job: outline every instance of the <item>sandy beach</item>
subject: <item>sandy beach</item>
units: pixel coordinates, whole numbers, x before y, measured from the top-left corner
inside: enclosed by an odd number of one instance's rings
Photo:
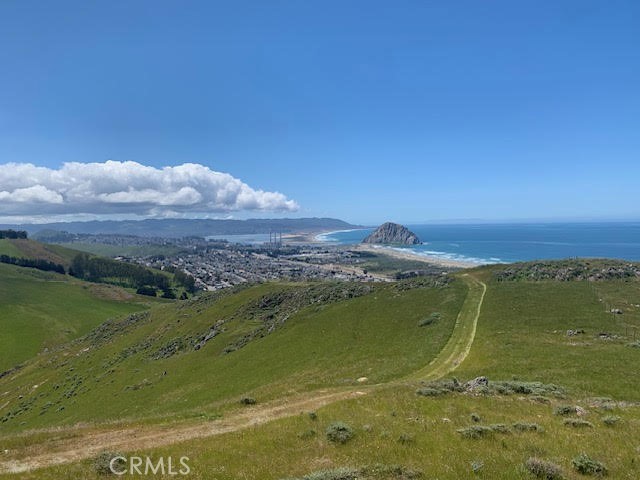
[[[287,244],[296,245],[323,245],[346,248],[357,251],[366,251],[389,256],[400,259],[416,261],[420,261],[427,264],[436,265],[449,268],[471,268],[479,266],[475,263],[456,260],[444,259],[439,257],[423,255],[415,253],[410,250],[402,251],[387,246],[366,244],[340,245],[333,243],[320,240],[316,237],[323,234],[334,233],[330,230],[321,230],[323,231],[303,232],[297,232],[283,235],[283,239]]]
[[[316,239],[318,235],[335,232],[332,230],[318,230],[320,231],[305,232],[301,232],[287,233],[282,235],[282,240],[288,244],[297,245],[295,244],[302,245],[307,244],[314,245],[325,244],[329,245],[331,243]]]
[[[436,265],[451,268],[471,268],[479,266],[474,263],[454,260],[444,259],[437,257],[417,254],[409,250],[404,251],[400,251],[396,249],[383,246],[379,246],[367,244],[357,244],[357,245],[348,246],[350,250],[361,251],[366,251],[390,256],[395,258],[416,261],[421,261],[428,264]]]

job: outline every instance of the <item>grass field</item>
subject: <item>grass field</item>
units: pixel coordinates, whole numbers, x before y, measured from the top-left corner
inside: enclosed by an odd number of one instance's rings
[[[483,307],[473,348],[468,359],[459,370],[460,375],[471,377],[479,375],[505,379],[518,378],[565,385],[578,395],[607,396],[622,400],[640,401],[640,391],[635,380],[640,359],[640,349],[628,347],[633,340],[633,328],[626,328],[629,324],[636,327],[640,324],[636,307],[632,309],[622,300],[640,298],[640,283],[636,281],[582,282],[490,282]],[[626,314],[615,316],[605,309],[605,305],[626,305]],[[585,330],[576,336],[567,336],[567,330]],[[601,338],[600,333],[609,335]]]
[[[188,456],[192,472],[185,478],[227,480],[242,478],[271,480],[299,477],[313,472],[343,468],[359,468],[376,465],[400,466],[423,474],[418,478],[449,480],[477,477],[490,480],[535,479],[523,466],[529,457],[538,457],[555,464],[562,469],[565,479],[587,479],[573,470],[571,460],[583,452],[604,463],[610,472],[609,478],[635,480],[640,474],[637,446],[640,441],[640,426],[637,409],[605,409],[586,406],[586,419],[594,426],[580,429],[564,425],[565,418],[554,414],[554,407],[573,399],[554,400],[549,405],[518,396],[473,396],[458,394],[436,397],[419,397],[412,386],[390,388],[356,399],[334,403],[316,411],[316,419],[311,418],[308,411],[301,411],[294,416],[237,432],[150,449],[138,450],[128,453],[154,458]],[[23,479],[104,478],[96,474],[91,459],[81,462],[20,474]],[[355,434],[352,440],[341,446],[326,440],[325,429],[336,420],[351,426]],[[479,439],[465,438],[457,431],[470,426],[506,425],[509,433],[493,433]],[[397,479],[415,478],[388,473],[356,478]],[[513,424],[537,425],[539,431],[519,431]],[[602,420],[613,415],[620,418],[614,426],[607,426]]]
[[[640,397],[636,379],[640,352],[633,335],[640,324],[640,281],[636,280],[578,281],[498,281],[493,272],[502,267],[486,267],[454,274],[455,280],[445,286],[422,285],[418,281],[373,285],[272,283],[153,308],[150,315],[105,326],[78,342],[29,362],[23,370],[0,380],[0,415],[8,419],[0,424],[0,449],[8,450],[4,461],[50,458],[39,465],[49,465],[66,452],[77,452],[84,438],[90,446],[106,439],[133,455],[190,457],[191,479],[288,479],[317,473],[313,480],[438,478],[444,480],[467,478],[536,480],[525,465],[531,457],[550,463],[568,480],[587,478],[576,471],[572,461],[583,453],[607,466],[610,478],[632,480],[640,477]],[[6,478],[97,478],[91,457],[10,476]],[[330,442],[325,431],[336,420],[350,426],[355,436],[344,444]],[[488,377],[491,388],[468,391],[457,385],[480,375]],[[198,350],[192,346],[215,328],[216,334]],[[425,383],[443,375],[452,379],[447,385]],[[255,405],[240,405],[243,395],[257,400]]]
[[[5,370],[32,357],[45,348],[49,348],[65,343],[86,333],[108,318],[146,309],[139,298],[133,295],[124,294],[124,298],[118,298],[116,292],[110,293],[104,291],[100,293],[95,289],[64,276],[10,265],[0,264],[0,360],[0,372]]]
[[[6,255],[14,257],[19,257],[22,255],[20,250],[14,244],[11,240],[7,239],[0,239],[0,255]]]
[[[378,285],[367,295],[338,302],[305,307],[296,311],[270,334],[263,332],[238,350],[225,353],[229,346],[239,344],[272,314],[288,316],[285,305],[277,305],[262,318],[264,308],[246,309],[246,305],[258,305],[265,299],[304,296],[313,285],[264,284],[216,300],[208,296],[191,302],[153,308],[149,318],[135,323],[115,336],[107,329],[100,338],[87,339],[59,352],[52,353],[27,366],[15,377],[0,381],[1,389],[12,391],[6,410],[20,412],[3,424],[4,429],[14,430],[87,421],[113,421],[131,418],[172,416],[205,412],[216,413],[222,403],[234,403],[245,393],[265,401],[287,394],[325,387],[338,387],[355,384],[357,378],[368,377],[368,384],[385,382],[414,371],[429,362],[440,350],[448,339],[465,293],[465,286],[461,281],[444,288],[414,288],[400,291],[395,285]],[[190,339],[202,337],[221,320],[226,320],[223,331],[197,351],[189,347]],[[417,323],[435,310],[441,313],[440,321],[420,328]],[[31,385],[42,383],[45,377],[49,382],[30,397]],[[342,287],[330,284],[329,290]]]

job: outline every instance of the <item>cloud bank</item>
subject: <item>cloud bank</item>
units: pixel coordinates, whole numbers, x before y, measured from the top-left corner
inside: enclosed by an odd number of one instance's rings
[[[66,163],[57,170],[26,163],[0,164],[0,215],[9,216],[75,215],[79,214],[116,215],[166,216],[189,213],[202,214],[241,211],[294,211],[298,209],[297,203],[280,193],[253,189],[242,181],[228,174],[214,171],[200,164],[186,163],[182,165],[157,168],[130,161],[107,161],[103,163]]]

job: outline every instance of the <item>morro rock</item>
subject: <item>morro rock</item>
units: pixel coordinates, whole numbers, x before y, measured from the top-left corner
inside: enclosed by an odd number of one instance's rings
[[[415,233],[412,232],[403,226],[395,223],[387,222],[382,225],[364,239],[362,243],[375,244],[388,244],[411,245],[416,245],[422,243]]]

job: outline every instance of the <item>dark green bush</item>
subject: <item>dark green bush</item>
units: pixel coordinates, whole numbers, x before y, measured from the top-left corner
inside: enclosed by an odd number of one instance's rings
[[[576,457],[572,460],[572,464],[575,470],[579,473],[586,475],[592,475],[603,476],[607,474],[607,469],[604,464],[600,462],[589,457],[586,453],[582,453]]]
[[[441,315],[440,312],[435,312],[429,315],[429,316],[422,319],[418,322],[418,326],[421,327],[427,326],[432,324],[441,319]]]
[[[557,415],[563,416],[576,414],[577,410],[575,406],[567,405],[558,405],[554,410],[554,414]]]

